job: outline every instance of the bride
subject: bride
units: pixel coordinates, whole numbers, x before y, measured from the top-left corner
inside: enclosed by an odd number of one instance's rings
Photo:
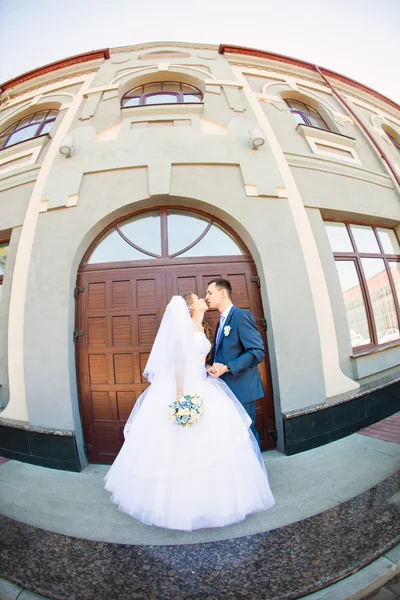
[[[251,421],[244,408],[223,381],[207,374],[205,363],[211,344],[205,333],[204,313],[208,310],[207,303],[192,292],[183,297],[174,295],[166,309],[144,372],[151,385],[143,393],[137,401],[124,428],[125,441],[117,457],[104,478],[105,489],[112,493],[111,499],[119,509],[145,524],[178,530],[191,531],[195,529],[226,526],[243,520],[248,514],[268,509],[275,504],[259,447],[250,429]],[[203,413],[195,424],[184,427],[171,420],[171,406],[181,392],[201,396]]]

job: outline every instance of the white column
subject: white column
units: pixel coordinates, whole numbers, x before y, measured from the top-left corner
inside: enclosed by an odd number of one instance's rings
[[[17,251],[10,296],[8,336],[8,359],[10,398],[7,406],[0,414],[0,418],[7,418],[24,421],[28,421],[28,410],[26,396],[24,369],[24,344],[25,306],[29,265],[40,208],[44,188],[62,140],[67,134],[76,115],[82,104],[83,96],[87,91],[97,73],[91,73],[85,79],[79,91],[75,96],[56,133],[51,142],[39,173],[29,202],[24,221]]]
[[[317,247],[302,199],[294,178],[285,156],[277,138],[266,116],[245,77],[240,67],[232,66],[237,79],[243,86],[243,91],[257,118],[260,126],[273,153],[285,184],[289,206],[292,213],[294,222],[299,238],[309,279],[319,333],[325,384],[326,398],[359,388],[359,384],[346,376],[340,369],[338,347],[331,304],[324,274]]]

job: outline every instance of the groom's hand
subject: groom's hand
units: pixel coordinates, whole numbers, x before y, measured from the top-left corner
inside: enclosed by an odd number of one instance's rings
[[[213,367],[214,373],[209,373],[213,376],[218,378],[229,370],[227,366],[220,363],[214,363]]]
[[[211,365],[207,364],[206,366],[206,370],[208,374],[212,376],[216,376],[216,370],[214,365]]]

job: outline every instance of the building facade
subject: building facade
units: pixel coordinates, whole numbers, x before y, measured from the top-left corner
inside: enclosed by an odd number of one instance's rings
[[[172,295],[192,290],[203,296],[210,279],[220,275],[232,281],[235,305],[252,310],[266,345],[266,358],[259,367],[266,395],[258,404],[257,426],[264,448],[291,454],[334,441],[399,410],[400,382],[400,108],[389,99],[345,77],[298,60],[248,48],[177,43],[156,43],[95,51],[60,61],[3,83],[0,98],[0,401],[0,455],[60,469],[80,470],[89,462],[111,463],[123,442],[122,428],[136,400],[147,384],[141,375],[164,309]],[[210,311],[208,321],[214,327],[218,316]]]

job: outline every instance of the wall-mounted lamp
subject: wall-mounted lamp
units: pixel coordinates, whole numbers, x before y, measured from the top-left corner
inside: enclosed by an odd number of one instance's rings
[[[74,137],[71,135],[67,135],[63,140],[60,146],[59,151],[59,152],[67,158],[69,158],[73,155],[74,151]]]
[[[265,140],[261,131],[257,128],[250,128],[248,134],[249,132],[249,141],[251,148],[256,150],[260,147],[265,144]]]

